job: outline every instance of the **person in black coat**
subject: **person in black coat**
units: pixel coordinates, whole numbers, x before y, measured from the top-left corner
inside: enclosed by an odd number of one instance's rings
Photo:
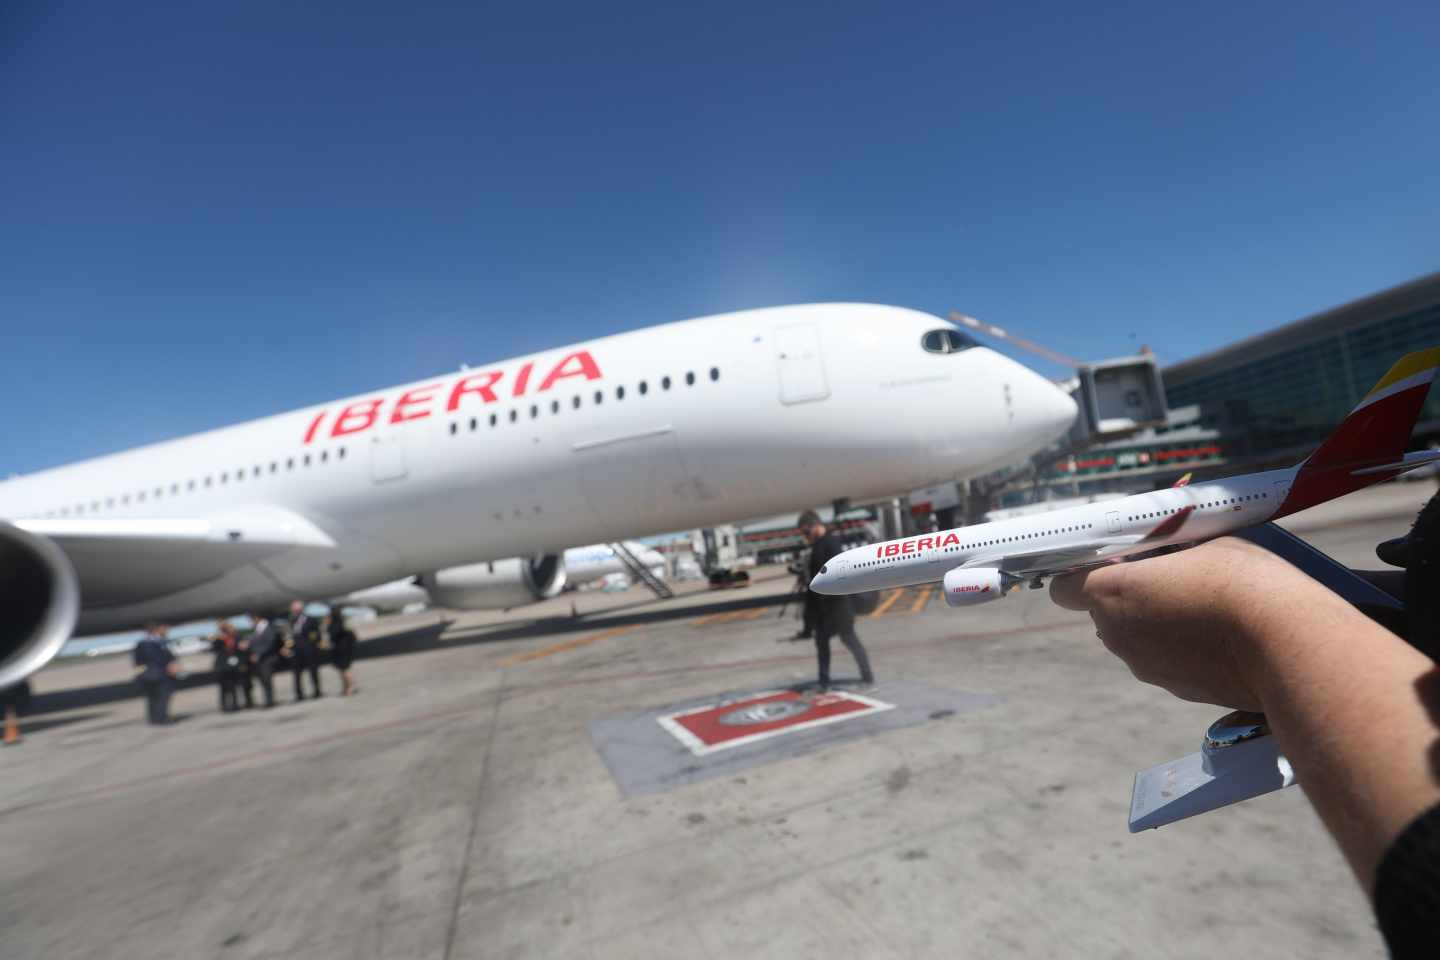
[[[848,596],[829,596],[807,591],[807,610],[814,628],[818,665],[818,684],[822,690],[830,687],[830,638],[837,634],[856,661],[864,684],[874,684],[874,677],[866,652],[855,632],[853,609]],[[814,511],[806,510],[799,518],[798,525],[807,542],[811,544],[808,572],[811,580],[828,561],[845,550],[836,532],[829,530]]]
[[[334,607],[327,619],[326,624],[331,652],[332,662],[342,678],[342,696],[348,696],[359,691],[354,682],[352,668],[357,639],[344,620],[343,613],[339,607]]]
[[[136,678],[147,698],[147,721],[153,725],[163,725],[171,722],[168,713],[169,702],[175,688],[175,679],[178,669],[175,656],[169,647],[167,639],[168,627],[157,623],[147,624],[145,636],[137,643],[132,655],[136,671]]]
[[[319,671],[320,661],[320,622],[305,612],[304,603],[297,599],[292,602],[289,626],[290,637],[283,654],[288,657],[294,680],[295,698],[298,702],[304,699],[302,678],[305,673],[310,673],[315,698],[322,696]]]
[[[245,652],[240,649],[237,633],[230,623],[223,621],[218,625],[218,633],[211,643],[214,659],[213,668],[217,678],[220,700],[221,712],[233,712],[239,709],[239,691],[242,680],[242,671]]]
[[[250,617],[253,623],[252,631],[248,639],[249,669],[244,679],[247,703],[250,699],[249,692],[250,678],[258,679],[264,695],[266,709],[274,706],[273,674],[278,663],[280,648],[279,628],[273,621],[253,613]]]

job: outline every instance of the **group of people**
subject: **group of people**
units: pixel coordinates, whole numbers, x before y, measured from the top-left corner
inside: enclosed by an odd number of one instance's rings
[[[295,701],[305,700],[305,679],[308,674],[311,697],[323,697],[320,667],[327,653],[342,680],[341,696],[350,696],[359,690],[352,675],[356,638],[337,607],[322,618],[309,614],[303,601],[294,600],[288,618],[271,618],[251,613],[252,629],[242,635],[231,622],[222,621],[211,643],[221,711],[226,713],[256,707],[255,686],[258,681],[265,709],[275,706],[274,676],[277,672],[289,670],[293,676]],[[147,698],[147,720],[152,724],[170,723],[168,704],[176,685],[179,666],[167,640],[166,625],[150,624],[133,653],[137,679]]]

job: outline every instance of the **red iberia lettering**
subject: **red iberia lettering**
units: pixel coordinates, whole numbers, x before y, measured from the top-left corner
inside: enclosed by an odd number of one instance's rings
[[[304,436],[303,443],[307,445],[312,442],[320,425],[326,414],[326,411],[320,411],[311,422]]]
[[[877,548],[877,558],[883,558],[884,554],[884,545],[878,545]]]
[[[541,383],[538,392],[548,391],[558,380],[582,375],[587,381],[601,378],[601,374],[596,363],[588,351],[581,350],[566,356],[548,373]]]
[[[931,537],[921,537],[916,543],[917,550],[929,549],[932,545],[933,541]]]
[[[533,362],[528,362],[521,367],[517,376],[513,392],[513,396],[518,398],[524,395],[534,365]]]
[[[891,542],[884,545],[884,557],[892,557],[898,555],[900,551],[899,544]]]
[[[914,541],[905,541],[901,548],[901,554],[912,554],[916,552],[915,548],[916,546]]]
[[[942,543],[940,545],[942,546],[959,545],[959,536],[955,533],[951,532],[945,536]]]
[[[375,398],[348,405],[339,412],[330,435],[337,437],[365,430],[375,424],[383,398]]]
[[[437,382],[407,391],[398,398],[390,418],[390,423],[397,423],[431,416],[431,411],[422,405],[428,405],[433,398],[428,394],[442,386]]]
[[[473,394],[480,396],[484,403],[498,402],[493,388],[503,375],[503,371],[488,371],[483,373],[469,375],[457,381],[450,394],[446,409],[453,412],[458,408],[462,395]]]

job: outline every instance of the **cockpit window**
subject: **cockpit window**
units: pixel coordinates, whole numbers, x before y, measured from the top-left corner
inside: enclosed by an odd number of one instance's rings
[[[922,336],[922,347],[928,352],[940,354],[956,353],[978,345],[974,340],[958,330],[946,328],[929,331]]]

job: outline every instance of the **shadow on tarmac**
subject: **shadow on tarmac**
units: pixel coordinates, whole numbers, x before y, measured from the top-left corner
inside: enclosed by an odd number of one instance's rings
[[[547,617],[514,624],[485,625],[446,635],[454,620],[444,619],[400,633],[358,643],[356,650],[356,661],[383,658],[440,649],[510,642],[540,637],[682,620],[787,603],[794,609],[799,597],[789,593],[756,597],[744,597],[700,605],[672,606],[669,601],[649,599],[599,612],[593,615]],[[49,692],[35,692],[25,715],[33,716],[138,699],[142,694],[136,681],[127,679],[118,682]],[[215,685],[215,672],[208,670],[188,673],[177,681],[177,690]],[[25,724],[27,730],[43,729],[36,720]],[[53,725],[86,719],[86,717],[49,722]],[[276,670],[276,684],[281,676],[289,670]]]

